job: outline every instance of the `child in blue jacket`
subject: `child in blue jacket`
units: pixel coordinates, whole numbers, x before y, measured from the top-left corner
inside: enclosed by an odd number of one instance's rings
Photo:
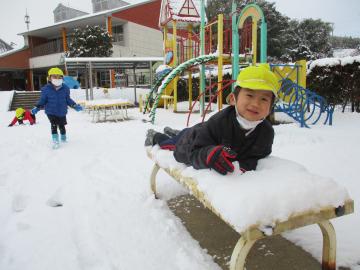
[[[67,123],[66,115],[67,113],[67,106],[73,107],[76,111],[80,111],[83,109],[80,105],[75,103],[70,97],[70,90],[68,86],[63,83],[63,71],[59,68],[55,67],[48,70],[48,79],[49,83],[42,87],[41,91],[41,95],[40,99],[37,104],[31,111],[34,116],[40,109],[45,108],[45,112],[51,124],[51,128],[52,138],[54,144],[54,148],[57,148],[59,145],[59,135],[57,130],[59,129],[60,133],[60,138],[62,142],[66,142],[66,131],[65,126]]]

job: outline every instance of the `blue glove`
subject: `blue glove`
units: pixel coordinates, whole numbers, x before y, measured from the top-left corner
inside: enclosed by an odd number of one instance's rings
[[[40,109],[38,107],[34,107],[31,111],[31,112],[34,116],[37,112],[39,112]]]
[[[72,107],[78,112],[83,110],[83,107],[81,106],[82,105],[76,104]]]

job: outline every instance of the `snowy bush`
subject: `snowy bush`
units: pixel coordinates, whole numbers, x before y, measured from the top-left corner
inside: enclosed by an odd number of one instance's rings
[[[360,57],[346,57],[344,58],[333,58],[319,59],[309,64],[309,72],[307,78],[308,87],[316,92],[326,98],[328,102],[334,105],[343,105],[343,112],[348,104],[352,105],[350,110],[360,112]]]

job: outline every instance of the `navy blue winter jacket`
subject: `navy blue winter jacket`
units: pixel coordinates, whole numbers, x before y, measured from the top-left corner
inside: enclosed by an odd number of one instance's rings
[[[53,115],[61,117],[66,116],[67,112],[67,106],[73,107],[77,104],[70,98],[70,89],[64,83],[57,91],[51,83],[47,83],[41,90],[41,95],[40,99],[35,107],[41,108],[45,107],[45,113],[48,115]]]

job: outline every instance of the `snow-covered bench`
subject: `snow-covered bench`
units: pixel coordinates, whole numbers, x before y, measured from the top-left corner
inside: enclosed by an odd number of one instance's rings
[[[272,156],[259,161],[257,171],[250,171],[243,174],[239,171],[226,176],[222,176],[213,171],[207,170],[196,170],[175,161],[172,152],[161,149],[157,146],[146,148],[148,156],[155,162],[151,175],[151,188],[157,199],[156,188],[156,175],[160,168],[166,172],[173,178],[187,188],[205,207],[209,209],[233,228],[241,235],[232,253],[230,264],[230,270],[244,270],[245,260],[250,250],[256,241],[262,238],[312,224],[319,224],[323,235],[323,247],[322,270],[336,270],[336,235],[330,219],[349,214],[354,211],[354,203],[345,188],[339,185],[331,179],[318,176],[310,173],[303,167],[297,163]]]
[[[83,104],[85,108],[92,116],[92,121],[97,122],[111,120],[124,120],[128,119],[127,108],[134,105],[127,100],[123,99],[100,99],[96,100],[86,101]]]

